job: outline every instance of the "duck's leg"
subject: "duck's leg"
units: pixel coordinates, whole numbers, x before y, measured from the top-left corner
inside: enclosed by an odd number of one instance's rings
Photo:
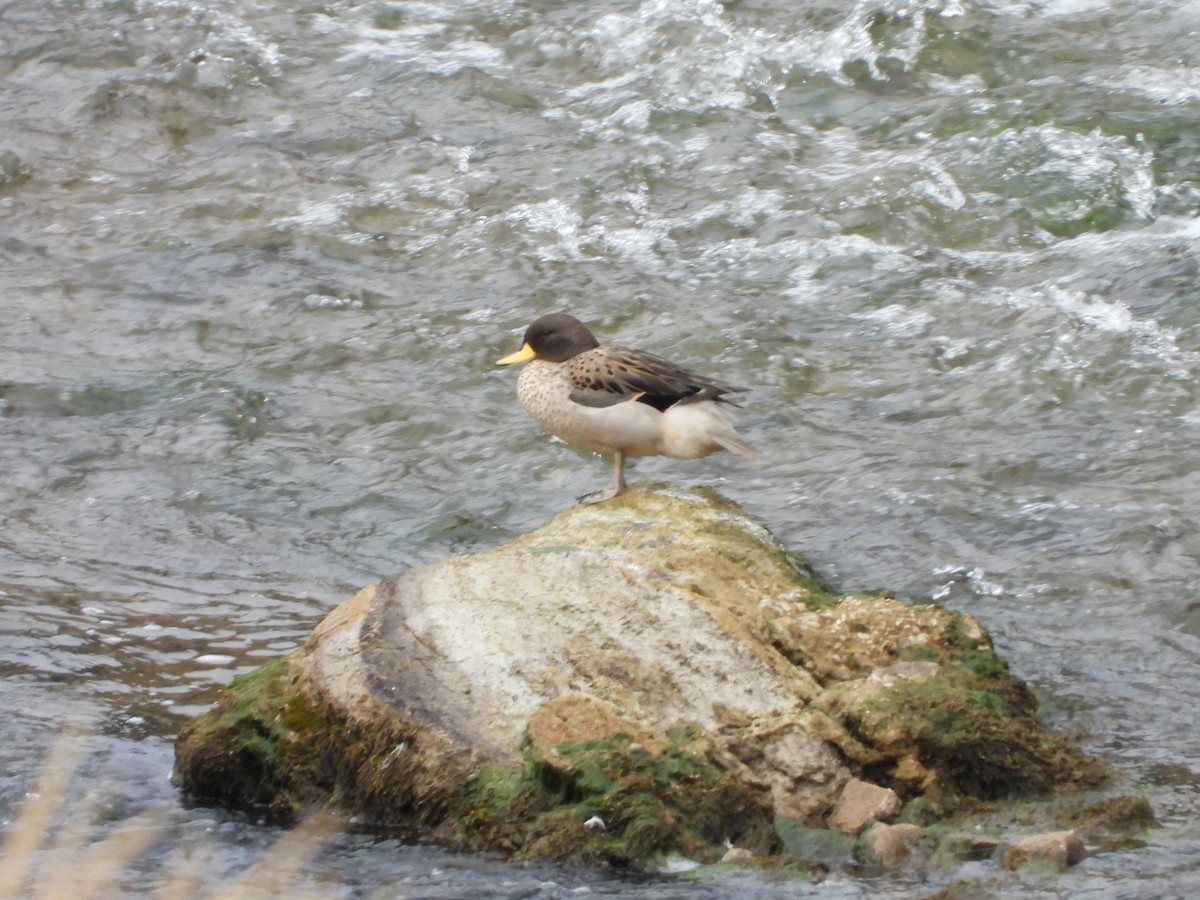
[[[622,450],[616,450],[613,459],[614,465],[613,476],[614,476],[611,494],[614,497],[624,491],[626,484],[624,473],[625,454]]]
[[[626,486],[623,469],[625,459],[625,455],[621,450],[616,450],[613,457],[613,483],[609,489],[590,493],[579,498],[579,502],[587,504],[599,503],[613,498],[623,492]]]

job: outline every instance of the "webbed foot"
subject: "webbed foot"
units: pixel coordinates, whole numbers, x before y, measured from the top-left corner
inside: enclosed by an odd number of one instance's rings
[[[611,487],[606,489],[595,491],[582,495],[577,498],[577,503],[590,505],[600,503],[612,499],[621,493],[621,489],[615,487]]]
[[[623,451],[618,450],[614,452],[613,463],[613,481],[610,488],[585,494],[576,499],[583,504],[593,504],[602,502],[612,499],[625,490],[626,484],[623,470],[625,455]]]

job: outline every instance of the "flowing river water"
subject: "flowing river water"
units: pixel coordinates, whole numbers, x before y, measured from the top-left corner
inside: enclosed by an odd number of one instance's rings
[[[0,0],[0,749],[0,816],[10,822],[65,722],[93,721],[83,775],[63,804],[103,826],[163,806],[162,846],[119,876],[127,893],[150,889],[154,860],[181,849],[202,856],[214,882],[247,866],[280,832],[242,816],[184,806],[168,782],[174,732],[231,678],[295,647],[328,610],[362,586],[409,565],[487,548],[533,527],[609,478],[606,464],[544,437],[515,404],[515,372],[493,368],[537,313],[570,310],[599,333],[750,387],[739,423],[762,457],[636,461],[631,476],[712,485],[744,505],[844,590],[882,588],[977,615],[1015,671],[1038,689],[1048,718],[1112,760],[1161,820],[1139,845],[1098,854],[1067,873],[1001,873],[989,861],[877,879],[838,866],[815,885],[752,871],[697,883],[477,860],[370,834],[343,834],[303,869],[300,883],[357,897],[923,897],[952,882],[1019,896],[1184,897],[1200,894],[1200,403],[1200,3],[1151,0],[601,0],[585,4],[532,0]]]

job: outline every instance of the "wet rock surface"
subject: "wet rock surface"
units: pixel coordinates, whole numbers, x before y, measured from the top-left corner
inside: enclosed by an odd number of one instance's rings
[[[862,843],[868,852],[870,859],[885,868],[896,868],[903,864],[912,854],[912,848],[921,835],[921,828],[915,824],[903,823],[893,825],[880,822],[873,825],[862,835]]]
[[[1064,868],[1077,864],[1087,856],[1086,850],[1080,838],[1071,830],[1033,835],[1015,841],[1003,852],[1002,863],[1005,869],[1016,869],[1037,862],[1049,863],[1060,868]]]

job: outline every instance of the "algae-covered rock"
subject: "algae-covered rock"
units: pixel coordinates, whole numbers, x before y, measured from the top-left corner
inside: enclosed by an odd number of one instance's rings
[[[416,567],[366,589],[329,614],[301,649],[230,684],[213,709],[188,725],[177,740],[176,781],[193,796],[229,805],[267,807],[286,817],[313,802],[332,802],[365,820],[410,829],[414,837],[519,856],[636,864],[673,853],[716,862],[731,844],[761,856],[779,850],[775,819],[821,826],[851,777],[872,781],[906,799],[928,796],[945,805],[1094,781],[1101,769],[1038,723],[1032,695],[994,654],[985,630],[969,616],[876,595],[838,595],[737,506],[712,494],[656,486],[633,490],[607,503],[570,509],[533,532],[487,552]]]

